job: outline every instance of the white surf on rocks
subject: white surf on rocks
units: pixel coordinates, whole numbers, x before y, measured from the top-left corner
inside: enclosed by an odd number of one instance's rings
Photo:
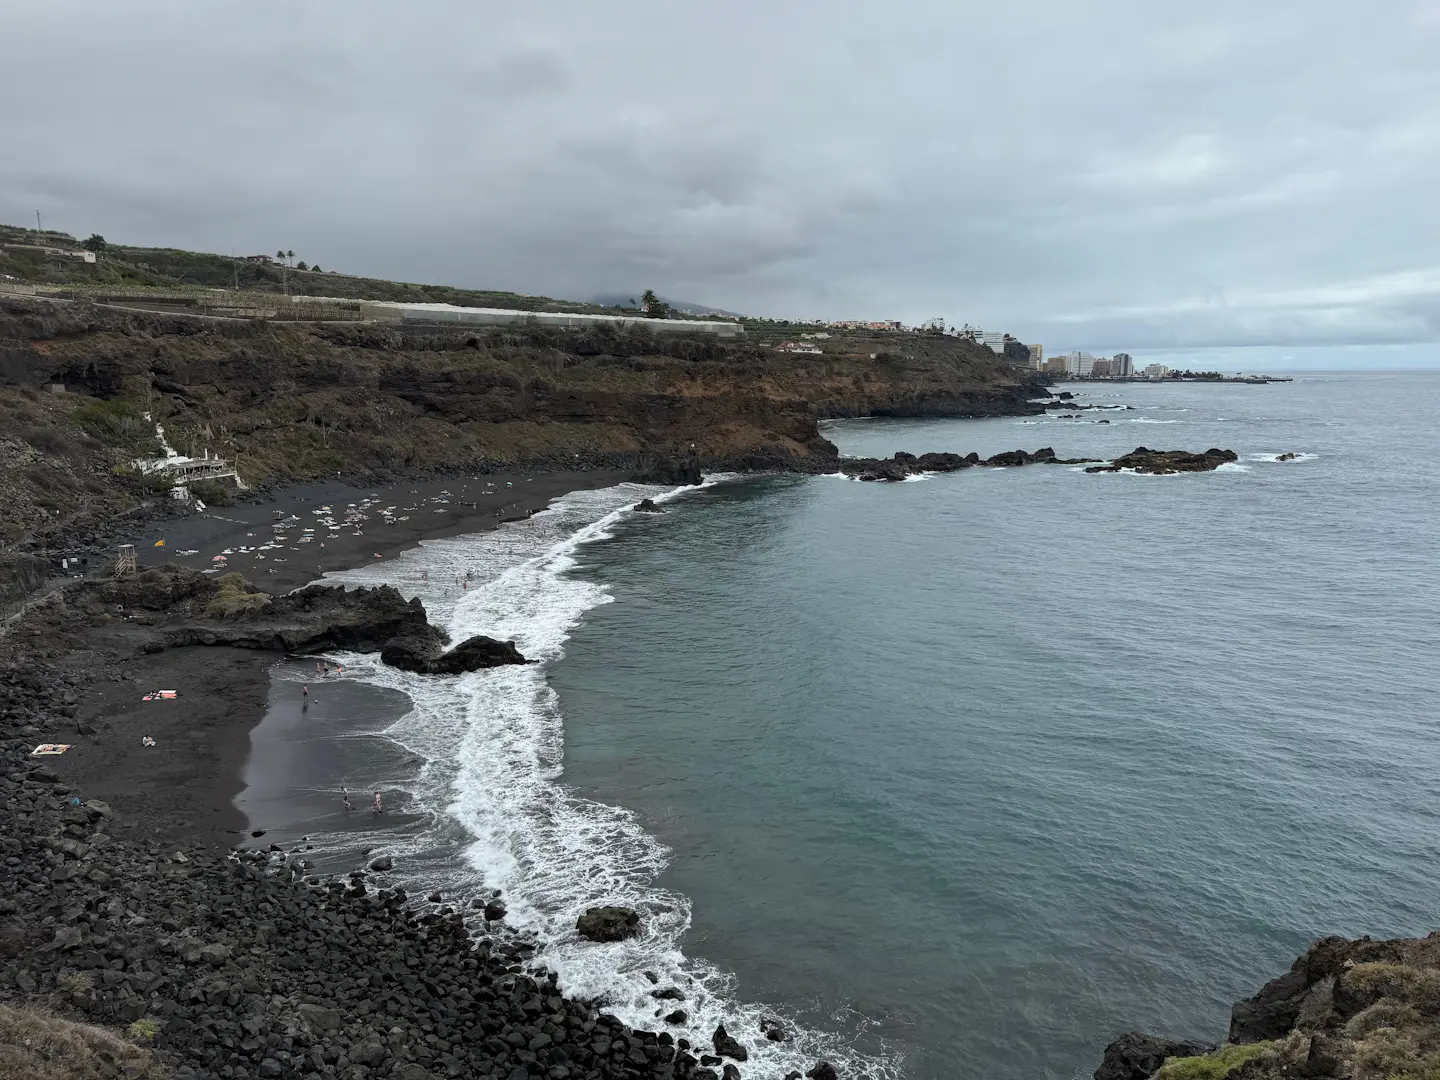
[[[458,642],[477,633],[512,641],[532,663],[449,677],[424,676],[385,667],[376,655],[341,654],[347,677],[403,691],[413,708],[382,734],[424,762],[410,786],[415,808],[429,816],[430,829],[309,837],[318,851],[353,849],[359,839],[394,857],[396,881],[418,896],[436,890],[459,900],[502,890],[507,922],[542,944],[535,961],[556,972],[566,994],[596,1000],[630,1026],[687,1037],[699,1053],[708,1053],[718,1023],[750,1052],[742,1074],[778,1077],[828,1059],[845,1077],[899,1080],[900,1058],[859,1053],[835,1032],[806,1028],[775,1008],[738,1000],[734,977],[679,946],[692,921],[690,898],[656,886],[670,853],[629,810],[585,798],[563,782],[564,721],[546,673],[587,611],[614,600],[607,589],[573,574],[581,545],[606,538],[642,497],[671,504],[698,489],[626,485],[564,495],[546,511],[487,533],[429,541],[390,560],[327,575],[325,581],[372,585],[387,583],[424,602],[432,620]],[[578,937],[575,919],[589,907],[606,904],[633,907],[641,916],[642,934],[628,942],[598,944]],[[778,1019],[790,1037],[781,1043],[767,1039],[761,1023]],[[685,1000],[657,1000],[651,992],[677,986]],[[662,1017],[679,1008],[688,1016],[683,1025],[666,1024]],[[834,1020],[855,1035],[855,1015]]]

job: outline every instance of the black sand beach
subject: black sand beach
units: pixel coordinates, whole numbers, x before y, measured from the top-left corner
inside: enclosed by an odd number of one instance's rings
[[[361,488],[337,482],[292,486],[257,503],[241,502],[152,526],[132,538],[141,568],[169,562],[204,570],[215,567],[214,558],[228,551],[224,569],[240,572],[266,592],[282,592],[308,584],[324,574],[392,556],[424,540],[487,531],[545,509],[551,501],[572,491],[611,486],[627,478],[620,472],[580,471],[554,474],[479,475]],[[277,533],[274,527],[281,522],[289,526]],[[388,517],[381,512],[394,506]],[[336,522],[334,530],[323,521]]]
[[[256,825],[236,803],[251,750],[251,732],[266,715],[267,704],[300,687],[272,681],[269,669],[284,658],[277,653],[224,647],[188,647],[147,655],[140,650],[141,636],[117,612],[112,621],[78,634],[60,607],[38,615],[24,634],[44,640],[43,648],[90,688],[66,712],[38,716],[37,740],[72,744],[70,752],[48,761],[64,782],[123,811],[133,828],[168,843],[178,838],[229,846],[247,839]],[[361,489],[341,484],[305,485],[280,491],[261,503],[240,503],[168,522],[163,536],[134,537],[141,569],[171,561],[197,569],[210,569],[213,556],[230,547],[227,569],[238,571],[269,593],[285,592],[312,582],[321,575],[394,555],[427,539],[484,531],[531,516],[568,491],[619,484],[623,474],[585,471],[560,474],[452,478]],[[289,534],[313,527],[315,541],[258,551],[271,537],[276,519],[299,518]],[[312,511],[330,505],[336,521],[369,499],[368,518],[331,533]],[[316,686],[315,723],[335,701],[320,703],[336,686]],[[175,701],[142,702],[143,695],[154,689],[176,689]],[[384,522],[377,510],[391,506],[424,508]],[[390,721],[403,710],[397,703],[375,704],[357,710],[379,710]],[[360,698],[371,691],[352,684],[341,692]],[[402,795],[395,791],[389,804],[398,812]],[[141,745],[146,735],[156,739],[154,748]]]

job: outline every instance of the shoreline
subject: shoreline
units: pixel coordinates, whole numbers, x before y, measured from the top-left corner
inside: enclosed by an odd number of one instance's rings
[[[145,655],[139,634],[118,613],[97,627],[75,625],[59,592],[29,611],[4,638],[15,654],[53,672],[47,678],[60,689],[59,707],[24,727],[36,742],[70,743],[72,750],[44,761],[63,782],[121,810],[137,834],[170,841],[235,847],[254,827],[235,800],[243,798],[252,734],[265,718],[272,683],[271,668],[285,660],[280,653],[220,646],[189,646]],[[612,486],[624,481],[623,474],[599,471],[481,478],[482,491],[465,490],[475,480],[426,480],[360,489],[347,484],[301,485],[279,491],[263,502],[239,504],[168,522],[164,549],[135,538],[140,569],[173,561],[197,569],[210,566],[211,553],[242,544],[253,552],[231,555],[229,566],[271,593],[287,592],[315,581],[322,574],[357,568],[380,555],[388,559],[431,539],[492,531],[505,523],[524,520],[570,492]],[[276,513],[314,519],[314,509],[379,497],[381,505],[415,505],[448,489],[453,493],[448,503],[427,505],[447,512],[411,515],[408,521],[366,529],[367,521],[328,540],[322,560],[286,561],[269,567],[254,548],[269,540]],[[177,690],[177,700],[143,702],[145,693],[159,688]],[[155,747],[141,746],[145,735],[155,738]],[[165,558],[193,548],[196,554]]]

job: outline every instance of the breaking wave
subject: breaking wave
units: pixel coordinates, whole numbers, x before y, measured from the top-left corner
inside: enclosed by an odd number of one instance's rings
[[[671,854],[629,810],[583,797],[563,783],[564,720],[546,673],[587,611],[614,600],[606,588],[573,575],[581,545],[607,538],[642,496],[665,504],[695,490],[628,485],[567,495],[542,514],[491,533],[431,541],[388,561],[330,575],[326,579],[357,584],[388,583],[423,600],[433,620],[459,641],[478,633],[514,642],[534,663],[448,677],[421,676],[382,666],[375,654],[340,657],[351,677],[408,694],[413,708],[383,734],[423,762],[409,793],[430,824],[416,832],[376,830],[365,839],[396,855],[415,891],[438,889],[463,897],[503,890],[510,924],[541,942],[537,962],[556,972],[565,993],[597,1001],[632,1027],[667,1030],[706,1048],[718,1023],[746,1045],[758,1076],[806,1070],[819,1058],[834,1062],[846,1076],[897,1080],[900,1059],[860,1054],[836,1034],[802,1027],[776,1010],[736,999],[734,976],[680,949],[692,919],[689,897],[655,886]],[[573,928],[584,909],[601,903],[632,907],[641,914],[642,934],[629,941],[601,945],[580,938]],[[682,989],[687,1023],[667,1026],[658,1019],[676,1005],[650,996],[657,986]],[[761,1019],[778,1016],[794,1038],[774,1043],[762,1034]],[[310,838],[319,852],[354,847],[356,834]],[[854,1032],[855,1017],[833,1019]]]

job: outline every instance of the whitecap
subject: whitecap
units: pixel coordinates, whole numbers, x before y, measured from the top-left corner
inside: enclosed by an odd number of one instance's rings
[[[668,504],[696,490],[625,485],[564,496],[548,510],[490,533],[428,542],[387,562],[327,576],[328,580],[372,584],[384,581],[423,599],[432,616],[457,642],[477,633],[512,641],[536,663],[450,677],[421,676],[382,666],[375,655],[336,656],[352,678],[405,692],[414,706],[383,735],[425,762],[411,786],[416,810],[431,815],[433,830],[409,837],[378,832],[366,840],[411,867],[415,893],[441,889],[449,895],[475,895],[481,887],[503,889],[510,923],[542,941],[541,963],[557,973],[565,993],[606,1002],[605,1009],[636,1028],[657,1029],[656,1006],[645,970],[684,990],[687,1025],[669,1029],[704,1047],[719,1022],[746,1046],[757,1074],[778,1076],[828,1058],[848,1077],[899,1080],[900,1059],[856,1054],[836,1034],[808,1029],[782,1015],[794,1039],[773,1044],[761,1034],[760,1020],[778,1010],[737,1000],[734,976],[680,950],[692,920],[690,898],[655,885],[671,854],[628,809],[588,800],[563,784],[564,719],[545,673],[587,611],[614,600],[608,589],[574,574],[582,545],[609,537],[641,497]],[[643,933],[631,941],[601,945],[580,939],[574,929],[577,916],[596,904],[621,904],[641,913]],[[453,858],[434,858],[449,842],[441,834],[459,824],[469,838]],[[351,836],[313,837],[319,852],[352,850],[358,838]],[[467,570],[475,574],[468,591],[456,586]]]

